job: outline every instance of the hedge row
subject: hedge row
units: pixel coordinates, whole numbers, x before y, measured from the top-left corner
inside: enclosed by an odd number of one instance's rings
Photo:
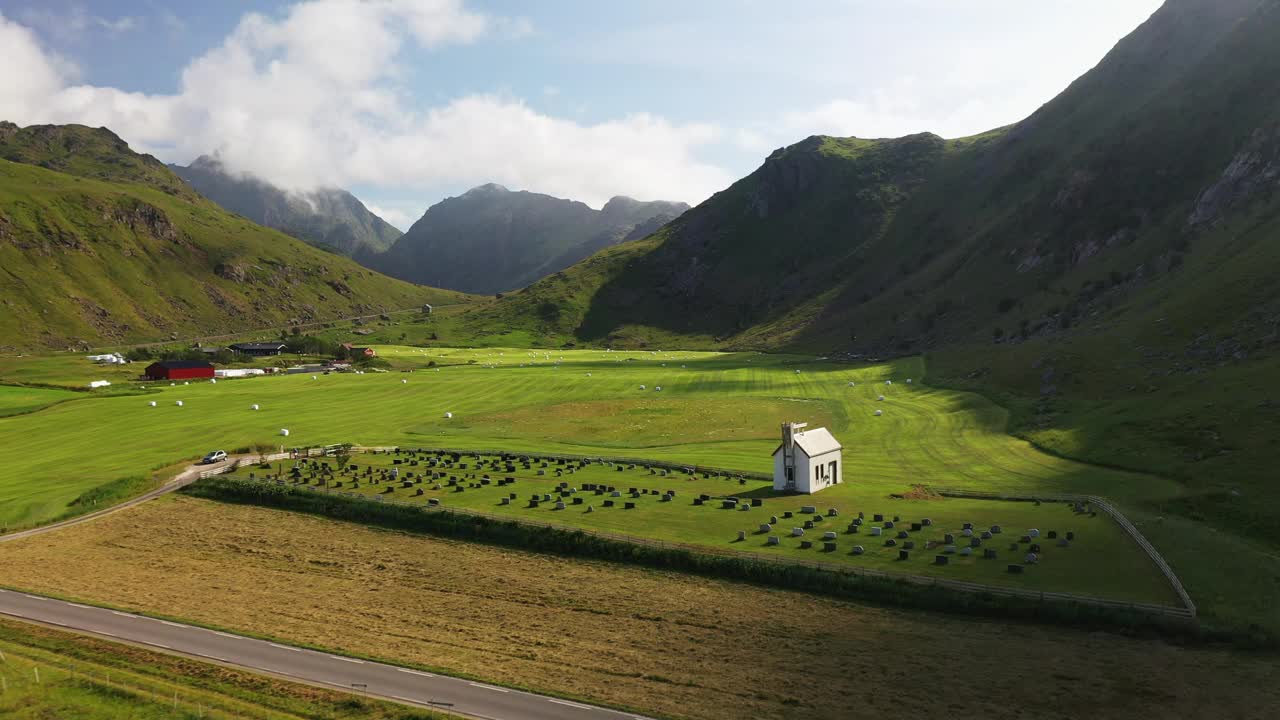
[[[384,528],[559,555],[616,562],[862,601],[889,606],[1012,619],[1033,620],[1080,626],[1153,631],[1190,638],[1199,636],[1197,629],[1182,622],[1123,609],[966,592],[890,579],[700,553],[691,549],[654,547],[594,536],[581,531],[569,531],[456,513],[390,504],[228,476],[214,476],[186,487],[182,493],[223,502],[270,507]]]

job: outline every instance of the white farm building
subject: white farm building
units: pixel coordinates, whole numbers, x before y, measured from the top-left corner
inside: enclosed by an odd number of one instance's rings
[[[825,427],[805,431],[806,423],[783,423],[782,428],[783,443],[774,451],[774,490],[779,491],[790,491],[807,494],[815,493],[842,481],[842,446]]]

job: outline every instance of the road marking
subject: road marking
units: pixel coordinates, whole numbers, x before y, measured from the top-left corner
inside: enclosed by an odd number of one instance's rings
[[[396,668],[401,672],[431,678],[435,677],[435,675],[423,672],[413,670],[405,668]]]
[[[112,610],[111,613],[120,616],[127,617],[131,617],[129,618],[135,617],[134,615],[127,613]]]
[[[276,648],[288,650],[290,651],[301,652],[300,649],[288,646],[275,643],[267,643],[271,646]]]
[[[183,628],[184,626],[180,624],[168,621],[162,620],[157,621],[168,626]]]
[[[114,637],[112,638],[118,637],[118,636],[112,633],[103,631],[98,631],[97,634],[109,637]]]
[[[211,630],[212,633],[225,637],[233,639],[242,639],[238,636],[227,633],[219,631],[215,631]]]
[[[68,602],[68,605],[78,608],[92,610],[97,608],[76,603]]]
[[[594,710],[595,708],[585,705],[563,700],[552,698],[547,698],[550,702],[580,709],[587,710]]]
[[[364,661],[352,658],[345,657],[341,656],[329,655],[330,658],[358,664],[364,664]]]
[[[44,601],[49,599],[43,597],[26,594],[24,594],[25,596],[26,597],[31,599]]]
[[[145,644],[156,647],[164,649],[172,649],[171,647],[163,644],[152,642],[144,641]]]
[[[476,687],[504,693],[510,692],[510,690],[474,682],[470,682],[469,685]]]
[[[424,701],[404,697],[395,695],[388,695],[393,699],[408,703],[421,705]]]

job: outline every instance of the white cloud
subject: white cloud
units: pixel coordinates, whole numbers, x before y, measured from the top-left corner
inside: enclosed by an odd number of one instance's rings
[[[0,88],[0,116],[20,123],[74,123],[110,127],[136,147],[171,161],[185,162],[203,153],[216,152],[229,169],[259,176],[289,189],[358,185],[418,190],[491,182],[579,199],[598,206],[614,195],[699,201],[732,180],[722,169],[695,160],[694,149],[719,139],[718,129],[703,124],[676,125],[645,114],[585,125],[535,112],[517,98],[489,95],[466,96],[420,113],[406,107],[397,80],[410,70],[395,63],[406,41],[428,48],[475,41],[486,33],[528,32],[527,21],[494,18],[467,10],[459,0],[314,0],[294,4],[278,17],[247,13],[227,39],[183,68],[178,91],[168,96],[131,93],[114,88],[75,84],[26,29],[0,16],[0,64],[17,70]]]
[[[415,222],[417,216],[410,211],[385,205],[377,205],[365,203],[368,210],[378,216],[391,225],[402,231],[407,231],[410,226]]]

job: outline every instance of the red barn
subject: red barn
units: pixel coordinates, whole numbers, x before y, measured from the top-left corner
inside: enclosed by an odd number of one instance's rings
[[[146,378],[152,380],[181,380],[215,378],[214,368],[211,364],[201,361],[158,361],[148,366],[144,373]]]
[[[342,343],[341,347],[347,352],[348,356],[353,358],[361,356],[368,357],[376,357],[376,351],[370,347],[357,347],[350,343]]]

